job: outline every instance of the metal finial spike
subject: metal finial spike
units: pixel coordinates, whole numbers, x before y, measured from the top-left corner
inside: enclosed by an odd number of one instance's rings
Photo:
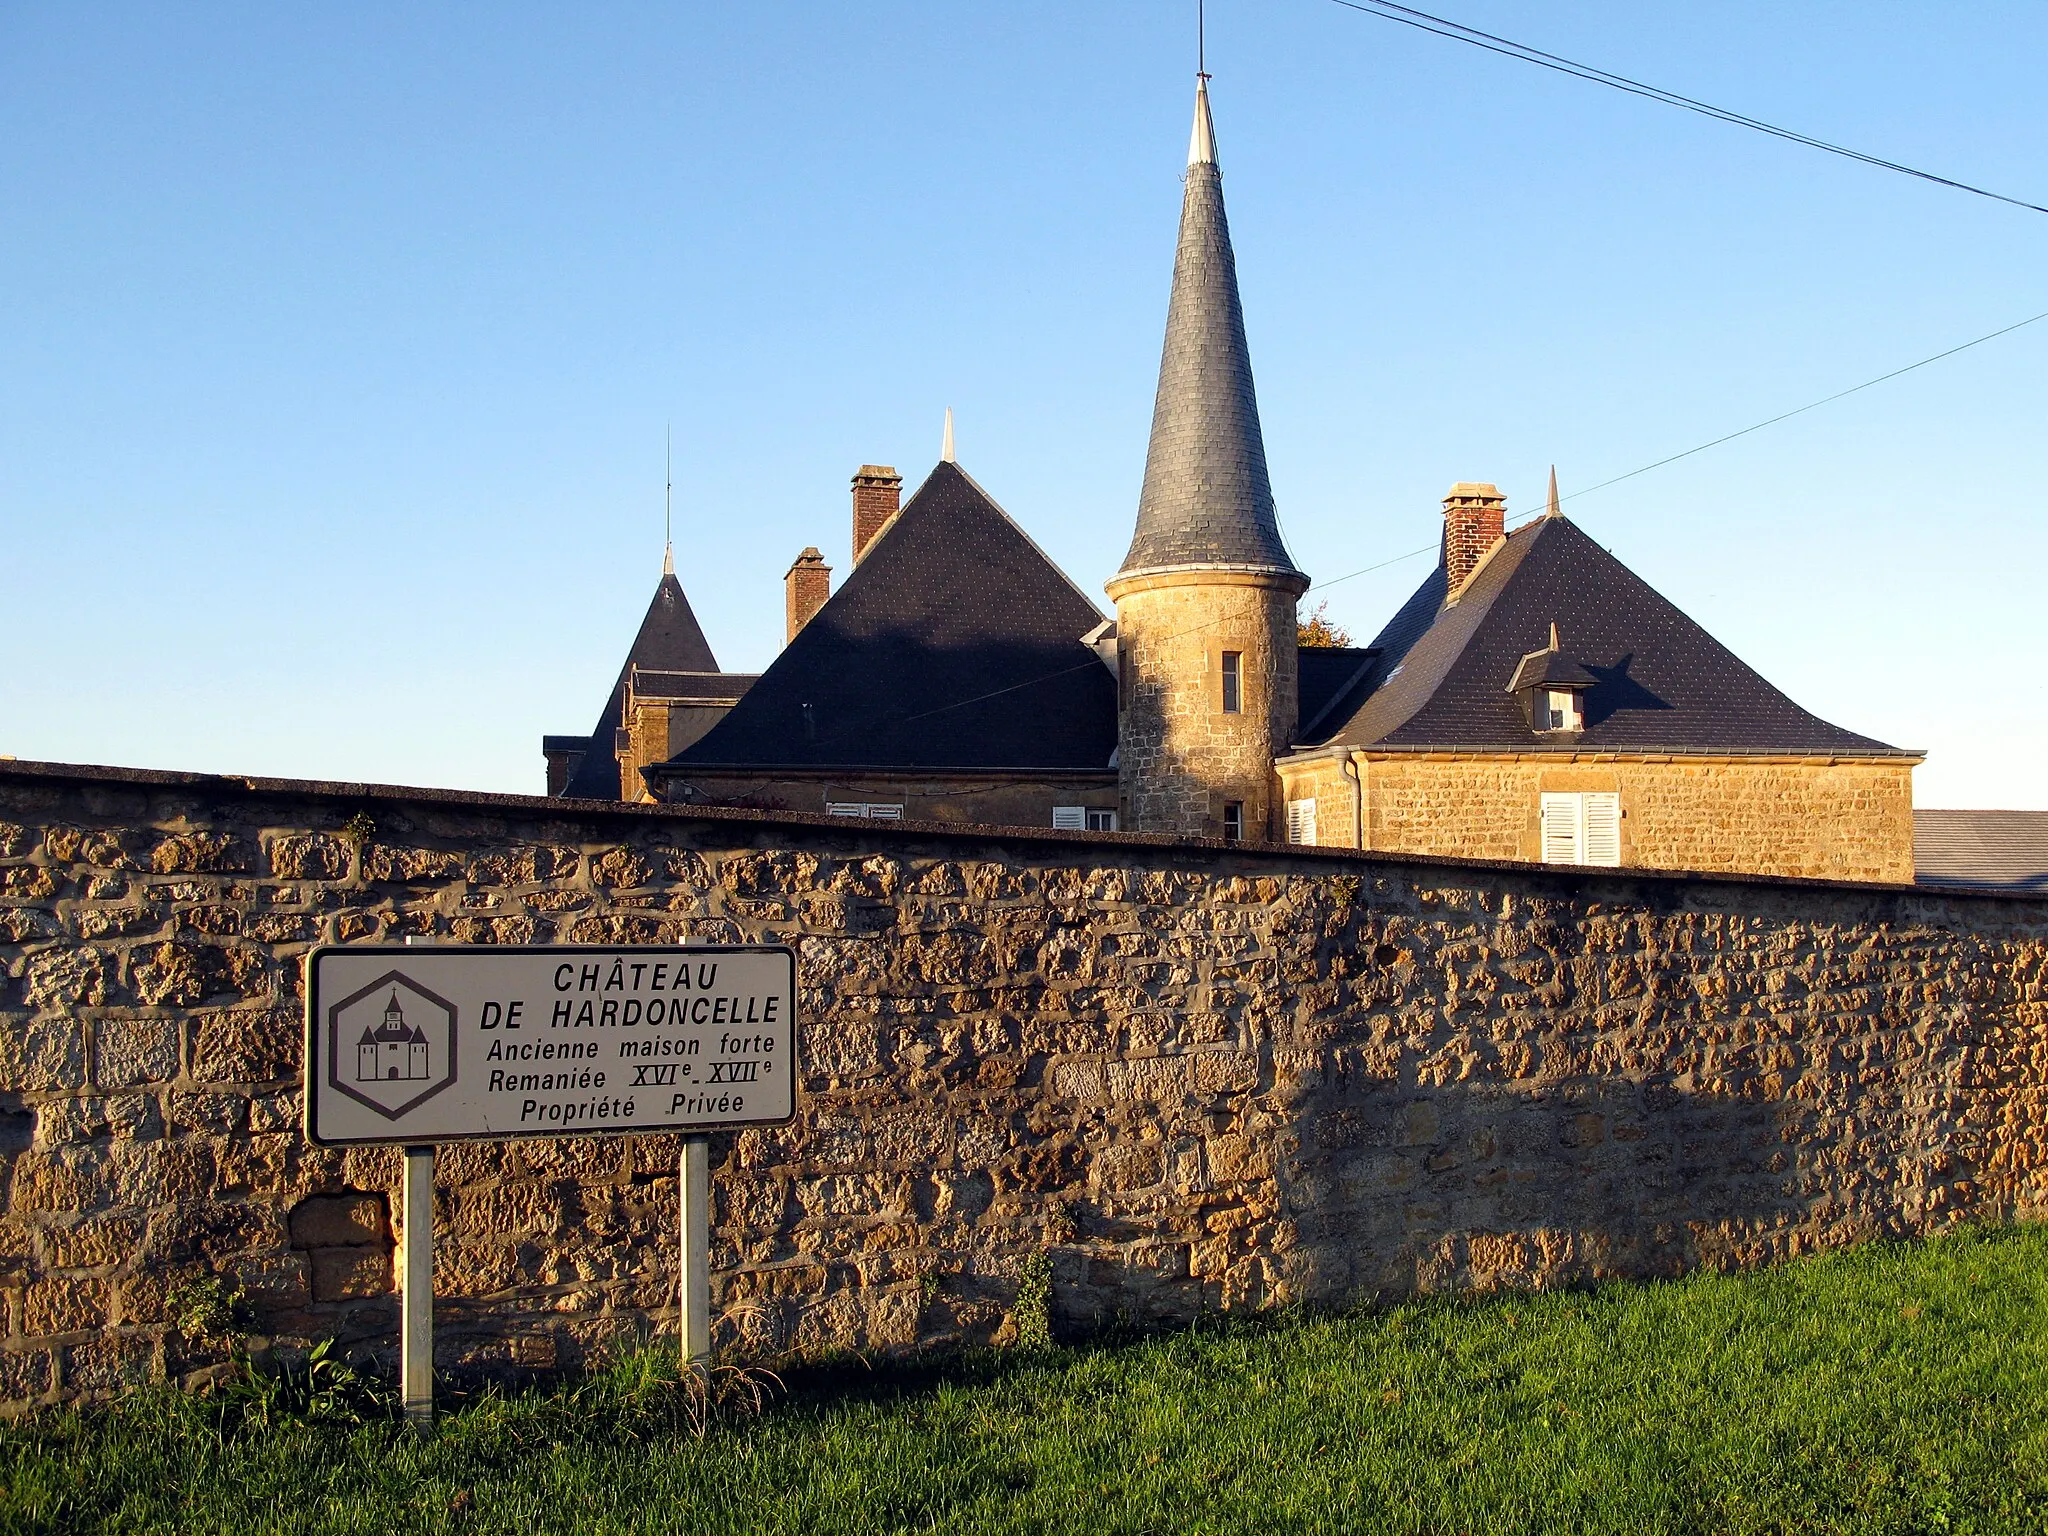
[[[1545,515],[1549,517],[1561,516],[1555,466],[1550,467],[1547,507]]]
[[[1197,96],[1188,163],[1190,167],[1206,164],[1217,165],[1213,125],[1207,90],[1207,75],[1198,78]]]
[[[941,461],[947,463],[956,463],[953,413],[951,407],[945,409],[942,442]]]
[[[674,575],[672,527],[672,423],[665,427],[665,495],[664,518],[665,547],[663,570],[664,575]]]

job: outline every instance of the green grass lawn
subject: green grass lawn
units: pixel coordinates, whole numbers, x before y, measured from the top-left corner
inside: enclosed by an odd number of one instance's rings
[[[201,1406],[155,1391],[111,1411],[47,1416],[0,1432],[0,1529],[12,1531],[999,1532],[2048,1532],[2048,1227],[2028,1227],[1845,1252],[1756,1274],[1538,1296],[1427,1300],[1348,1316],[1251,1319],[1122,1344],[928,1365],[800,1374],[766,1416],[717,1425],[700,1441],[665,1417],[645,1359],[555,1393],[471,1402],[422,1439],[387,1421],[355,1426],[288,1421],[218,1434]]]

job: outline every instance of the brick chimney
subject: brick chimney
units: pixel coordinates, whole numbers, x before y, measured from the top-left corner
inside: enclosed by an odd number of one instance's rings
[[[892,466],[862,465],[852,479],[853,511],[853,557],[857,564],[867,546],[886,521],[899,510],[902,480]]]
[[[824,563],[820,551],[814,547],[806,547],[786,573],[786,644],[794,639],[801,629],[829,598],[831,568]]]
[[[1494,484],[1462,482],[1453,485],[1443,502],[1444,520],[1442,563],[1447,575],[1446,598],[1454,600],[1488,551],[1503,537],[1506,499]]]

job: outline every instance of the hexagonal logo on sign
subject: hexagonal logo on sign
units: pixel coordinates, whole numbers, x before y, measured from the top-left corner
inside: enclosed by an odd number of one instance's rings
[[[328,1014],[329,1086],[394,1121],[457,1081],[455,1006],[395,969],[330,1007]]]

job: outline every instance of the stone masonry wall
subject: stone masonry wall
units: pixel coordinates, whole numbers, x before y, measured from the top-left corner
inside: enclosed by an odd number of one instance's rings
[[[1335,1303],[1426,1288],[1528,1286],[1764,1261],[1826,1245],[2041,1210],[2048,1187],[2048,903],[1871,887],[1613,875],[1139,838],[873,826],[795,817],[0,764],[0,1400],[20,1407],[203,1369],[211,1358],[166,1323],[166,1289],[209,1273],[246,1287],[263,1342],[290,1349],[327,1334],[391,1353],[394,1151],[316,1149],[300,1133],[300,956],[313,943],[427,935],[453,942],[791,941],[799,950],[806,1092],[795,1124],[713,1141],[719,1344],[748,1351],[900,1350],[1003,1337],[1023,1262],[1049,1252],[1060,1327],[1292,1301]],[[652,1137],[469,1144],[443,1149],[436,1193],[439,1363],[455,1372],[572,1366],[612,1343],[673,1326],[677,1143]]]
[[[1274,756],[1290,740],[1298,715],[1297,582],[1237,572],[1198,570],[1112,583],[1117,607],[1120,696],[1118,758],[1126,825],[1129,830],[1185,836],[1221,836],[1225,801],[1242,803],[1245,837],[1257,839],[1274,833]],[[1228,650],[1241,655],[1242,696],[1238,712],[1223,711],[1222,656]]]
[[[1828,879],[1910,882],[1913,872],[1910,765],[1679,758],[1561,762],[1555,757],[1376,755],[1364,767],[1368,850],[1383,852],[1429,851],[1471,858],[1540,862],[1540,794],[1546,791],[1618,791],[1622,800],[1622,864],[1633,868],[1698,870]],[[1350,830],[1350,786],[1346,783],[1327,823],[1332,832]]]

